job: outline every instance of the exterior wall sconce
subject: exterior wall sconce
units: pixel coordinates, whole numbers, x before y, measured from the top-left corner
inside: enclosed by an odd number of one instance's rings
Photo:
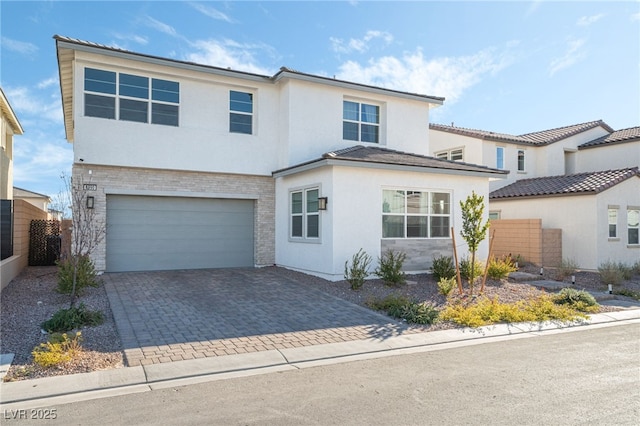
[[[87,196],[86,201],[86,205],[87,209],[94,209],[94,200],[95,202],[94,196]]]
[[[318,200],[318,209],[321,210],[327,210],[328,197],[319,197]]]

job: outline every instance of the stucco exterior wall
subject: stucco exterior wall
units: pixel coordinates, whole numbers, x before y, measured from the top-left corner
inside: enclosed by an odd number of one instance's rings
[[[640,139],[639,141],[623,143],[580,149],[577,154],[577,162],[579,170],[583,172],[607,170],[620,169],[630,167],[640,167]]]
[[[273,265],[275,261],[275,245],[274,236],[275,230],[274,181],[271,177],[209,173],[117,167],[84,164],[80,165],[76,164],[73,168],[73,176],[74,182],[92,183],[97,185],[97,191],[88,191],[87,195],[95,196],[95,218],[97,223],[106,222],[106,194],[137,195],[150,195],[174,197],[229,198],[255,199],[254,236],[254,258],[257,266]],[[97,270],[106,270],[106,240],[102,241],[92,256]]]

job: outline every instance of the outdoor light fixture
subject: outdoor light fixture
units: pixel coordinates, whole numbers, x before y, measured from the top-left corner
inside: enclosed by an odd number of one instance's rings
[[[87,196],[86,203],[87,210],[88,209],[93,209],[94,207],[94,197],[92,196]]]
[[[321,210],[327,210],[328,197],[319,197],[318,200],[318,209]]]

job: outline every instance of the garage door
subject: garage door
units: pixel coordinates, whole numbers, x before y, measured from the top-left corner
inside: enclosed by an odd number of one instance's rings
[[[254,204],[252,200],[216,199],[170,197],[107,195],[106,268],[108,272],[213,268],[230,267],[245,267],[254,265]]]

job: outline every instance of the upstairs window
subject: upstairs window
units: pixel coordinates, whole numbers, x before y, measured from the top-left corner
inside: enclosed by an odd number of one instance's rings
[[[379,143],[380,115],[379,106],[349,101],[343,101],[343,139],[361,142]]]
[[[496,147],[496,168],[500,169],[504,169],[504,147]]]
[[[315,187],[297,191],[290,192],[290,212],[291,216],[290,227],[290,237],[293,239],[312,239],[316,240],[320,237],[319,229],[320,225],[319,196],[319,188]]]
[[[449,193],[407,190],[383,190],[382,217],[382,238],[448,238],[450,234],[451,210]]]
[[[517,159],[517,169],[520,173],[525,171],[525,151],[523,150],[518,150]]]
[[[464,161],[464,152],[463,148],[458,148],[450,150],[437,152],[435,155],[436,158],[454,161]]]
[[[640,244],[640,209],[628,209],[627,212],[627,218],[628,240],[628,245],[636,245]]]
[[[232,133],[252,134],[253,108],[253,94],[244,92],[234,91],[230,91],[230,112],[229,131]]]
[[[618,209],[614,209],[610,208],[609,210],[608,208],[608,237],[611,238],[617,238],[618,236],[617,231]]]
[[[119,73],[89,68],[85,68],[85,116],[103,118],[116,119],[135,122],[179,126],[179,82],[157,79],[125,73]]]

